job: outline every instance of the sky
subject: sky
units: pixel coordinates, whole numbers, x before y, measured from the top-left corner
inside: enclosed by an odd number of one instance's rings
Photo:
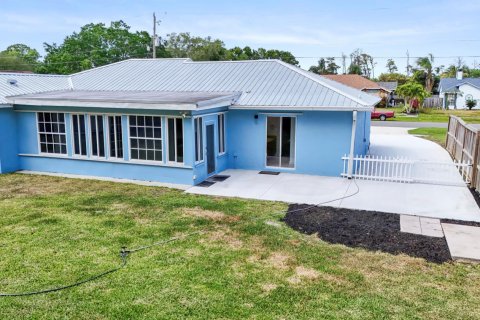
[[[157,17],[161,22],[156,32],[161,38],[172,32],[188,32],[197,36],[210,36],[223,40],[227,47],[248,45],[253,48],[280,49],[292,52],[305,70],[321,57],[340,57],[344,52],[347,56],[358,47],[375,58],[375,76],[386,71],[385,65],[388,58],[394,58],[400,72],[405,72],[407,49],[412,65],[416,57],[434,53],[436,66],[453,64],[458,56],[462,56],[468,65],[480,64],[480,38],[478,18],[480,11],[480,0],[437,0],[433,1],[411,0],[344,0],[340,1],[304,0],[256,0],[228,1],[206,0],[202,1],[186,0],[176,1],[169,0],[0,0],[0,51],[15,43],[23,43],[35,48],[43,54],[43,43],[61,43],[65,37],[86,24],[102,22],[108,24],[113,21],[122,19],[135,30],[152,30],[152,13],[156,12]],[[341,65],[341,60],[337,58],[337,64]]]

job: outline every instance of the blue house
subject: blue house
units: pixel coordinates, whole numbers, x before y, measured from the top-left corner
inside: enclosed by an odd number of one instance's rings
[[[344,85],[277,60],[206,62],[194,62],[188,59],[131,59],[67,76],[7,73],[0,74],[0,173],[23,170],[154,181],[187,185],[195,185],[213,175],[228,169],[262,170],[332,176],[340,176],[343,167],[342,155],[365,154],[369,146],[370,126],[370,112],[379,99]]]

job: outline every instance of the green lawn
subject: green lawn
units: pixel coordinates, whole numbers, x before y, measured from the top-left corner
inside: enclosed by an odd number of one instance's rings
[[[408,133],[414,135],[418,135],[426,139],[430,140],[439,144],[444,147],[445,147],[446,142],[447,128],[415,128],[417,129],[412,129],[408,131]]]
[[[418,115],[407,115],[402,112],[404,108],[399,107],[395,108],[388,108],[388,110],[395,111],[395,118],[388,119],[388,121],[418,122],[448,122],[449,116],[454,115],[458,116],[468,123],[480,123],[480,110],[448,110],[426,109],[422,109]],[[377,108],[378,110],[382,110],[381,108]]]
[[[0,298],[0,314],[2,319],[213,319],[347,319],[467,319],[480,318],[480,266],[448,263],[439,265],[403,255],[397,256],[328,244],[313,236],[306,236],[289,229],[282,223],[277,227],[266,224],[266,220],[279,221],[287,205],[279,203],[188,195],[178,191],[161,188],[103,182],[17,174],[0,175],[0,292],[12,292],[39,289],[69,283],[119,265],[118,251],[121,246],[134,247],[199,230],[207,231],[179,241],[132,254],[126,268],[94,282],[61,292],[21,298]]]

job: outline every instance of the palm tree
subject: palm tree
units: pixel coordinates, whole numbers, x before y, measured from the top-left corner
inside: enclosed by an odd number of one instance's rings
[[[433,89],[435,78],[435,76],[433,72],[433,66],[434,58],[433,54],[430,53],[427,57],[421,57],[417,59],[416,63],[419,67],[425,74],[425,88],[428,93],[431,93]]]

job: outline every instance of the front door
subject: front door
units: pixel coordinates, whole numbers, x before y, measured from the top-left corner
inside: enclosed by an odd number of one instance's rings
[[[206,158],[207,162],[207,174],[209,175],[215,172],[215,156],[214,135],[214,126],[215,125],[211,124],[206,126],[206,150],[207,154]]]

